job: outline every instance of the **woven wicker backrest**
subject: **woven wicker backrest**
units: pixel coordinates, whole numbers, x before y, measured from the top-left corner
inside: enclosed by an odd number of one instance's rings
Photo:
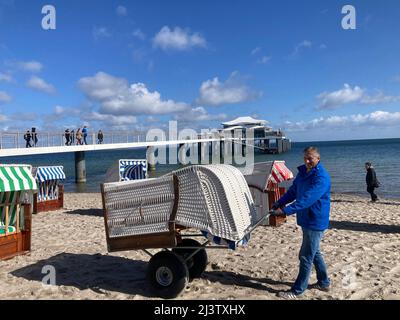
[[[178,177],[179,183],[179,199],[178,210],[176,219],[177,223],[185,226],[207,231],[216,236],[235,241],[241,240],[245,236],[247,231],[255,221],[256,212],[250,191],[244,178],[240,171],[232,166],[226,165],[210,165],[206,166],[192,166],[172,172]]]
[[[168,225],[173,207],[175,197],[174,192],[173,176],[155,179],[139,180],[125,182],[107,183],[103,184],[103,191],[104,203],[107,214],[107,227],[110,238],[162,232],[169,231]]]
[[[107,183],[103,184],[103,194],[109,238],[164,232],[168,232],[175,199],[174,188],[174,175],[177,179],[179,195],[175,222],[180,225],[208,232],[215,236],[234,241],[240,241],[256,221],[256,211],[249,188],[241,172],[232,166],[226,165],[211,165],[207,166],[191,166],[168,174],[160,178],[125,182]]]

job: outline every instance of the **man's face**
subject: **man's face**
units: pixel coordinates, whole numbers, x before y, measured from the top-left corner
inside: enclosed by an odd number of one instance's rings
[[[310,170],[318,165],[319,161],[320,161],[320,157],[317,153],[313,152],[309,152],[304,154],[304,162],[308,170]]]

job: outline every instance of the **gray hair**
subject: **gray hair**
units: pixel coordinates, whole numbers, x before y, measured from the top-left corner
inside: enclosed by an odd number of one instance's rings
[[[310,147],[306,147],[303,151],[304,154],[309,153],[314,153],[319,155],[317,156],[320,156],[319,149],[317,147],[313,146],[308,146]]]

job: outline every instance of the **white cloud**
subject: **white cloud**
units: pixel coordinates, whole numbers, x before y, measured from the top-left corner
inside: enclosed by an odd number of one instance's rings
[[[268,56],[264,56],[258,60],[257,63],[262,64],[267,64],[271,59],[272,58]]]
[[[107,114],[103,114],[96,112],[90,112],[92,113],[83,114],[82,119],[86,121],[94,121],[103,123],[103,124],[108,126],[131,125],[136,123],[138,119],[134,116],[118,116]]]
[[[101,38],[106,38],[111,37],[111,34],[106,27],[94,27],[93,30],[93,36],[95,40],[97,40]]]
[[[137,29],[131,34],[135,37],[141,40],[143,40],[147,37],[146,36],[140,29]]]
[[[43,68],[43,66],[40,62],[36,61],[14,61],[16,62],[12,62],[8,63],[9,65],[14,66],[20,70],[22,71],[36,73],[36,72],[40,72]]]
[[[357,86],[353,88],[347,84],[344,84],[344,88],[333,92],[324,92],[318,95],[317,98],[320,102],[318,109],[331,109],[336,108],[349,103],[360,101],[364,94],[364,90]]]
[[[0,114],[0,123],[9,121],[8,117],[6,115]],[[5,129],[4,131],[6,130],[6,129],[7,128],[3,128],[1,129]],[[1,95],[1,91],[0,93]]]
[[[157,91],[151,92],[147,89],[146,85],[142,83],[136,83],[129,85],[126,79],[115,77],[103,72],[98,72],[94,77],[87,77],[80,79],[78,83],[80,88],[90,100],[100,103],[100,113],[107,114],[121,115],[158,114],[166,114],[184,111],[190,107],[185,103],[170,100],[162,100],[160,95]]]
[[[317,109],[335,109],[347,104],[354,103],[370,105],[375,104],[393,103],[394,102],[400,101],[400,96],[389,96],[380,91],[375,95],[371,96],[366,94],[365,90],[355,85],[353,89],[349,84],[344,84],[343,88],[336,91],[330,92],[324,92],[318,95],[317,98],[320,102]]]
[[[12,99],[12,97],[7,93],[3,91],[0,91],[0,104],[4,104],[10,102]]]
[[[400,84],[400,75],[397,75],[393,77],[392,80],[394,82],[399,82]]]
[[[204,81],[201,85],[200,90],[200,95],[198,99],[198,103],[205,105],[217,106],[227,104],[234,104],[243,102],[255,99],[261,96],[263,94],[260,92],[256,92],[247,87],[240,78],[237,72],[233,72],[229,78],[223,84],[219,80],[217,76],[211,80]]]
[[[287,121],[282,125],[288,132],[293,131],[303,131],[315,129],[323,130],[338,129],[342,128],[345,129],[359,127],[380,127],[384,128],[389,127],[396,127],[400,126],[400,112],[390,112],[378,110],[368,114],[357,114],[345,116],[332,116],[324,118],[324,117],[313,119],[307,122],[304,121],[294,122]],[[329,131],[333,134],[335,132]]]
[[[0,82],[5,82],[10,83],[14,82],[14,81],[11,75],[2,73],[0,73]]]
[[[254,55],[260,52],[261,50],[261,48],[259,47],[254,48],[251,52],[251,55]]]
[[[323,49],[321,50],[327,49],[327,45],[323,44],[322,43],[319,47],[321,49]]]
[[[309,40],[305,40],[295,46],[294,50],[291,55],[293,57],[298,55],[303,49],[310,48],[312,47],[312,42],[308,41]]]
[[[395,102],[400,101],[400,96],[392,96],[386,95],[382,92],[377,92],[379,93],[374,96],[370,96],[366,95],[361,99],[360,103],[363,104],[378,104],[391,103]]]
[[[36,76],[33,76],[28,80],[27,85],[28,87],[33,89],[36,90],[51,94],[55,93],[55,89],[53,85],[47,83],[42,79]]]
[[[180,27],[176,27],[172,31],[168,26],[164,26],[155,36],[153,40],[153,46],[157,48],[158,47],[166,51],[171,50],[178,50],[183,51],[188,50],[194,47],[200,47],[205,48],[207,45],[206,39],[198,33],[192,33],[188,30],[181,29]]]
[[[127,16],[128,14],[127,8],[121,5],[120,5],[116,8],[116,12],[118,16]]]
[[[175,119],[179,121],[193,122],[204,121],[212,121],[216,120],[219,121],[227,119],[227,115],[223,113],[219,114],[209,114],[205,108],[203,107],[195,107],[183,113],[180,113],[175,116]]]

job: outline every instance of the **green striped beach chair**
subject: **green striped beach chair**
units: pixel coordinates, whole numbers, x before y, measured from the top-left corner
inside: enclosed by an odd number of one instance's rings
[[[36,182],[31,173],[31,165],[6,165],[0,164],[0,237],[19,232],[25,229],[24,220],[24,210],[22,204],[31,202],[33,193],[37,188]]]

